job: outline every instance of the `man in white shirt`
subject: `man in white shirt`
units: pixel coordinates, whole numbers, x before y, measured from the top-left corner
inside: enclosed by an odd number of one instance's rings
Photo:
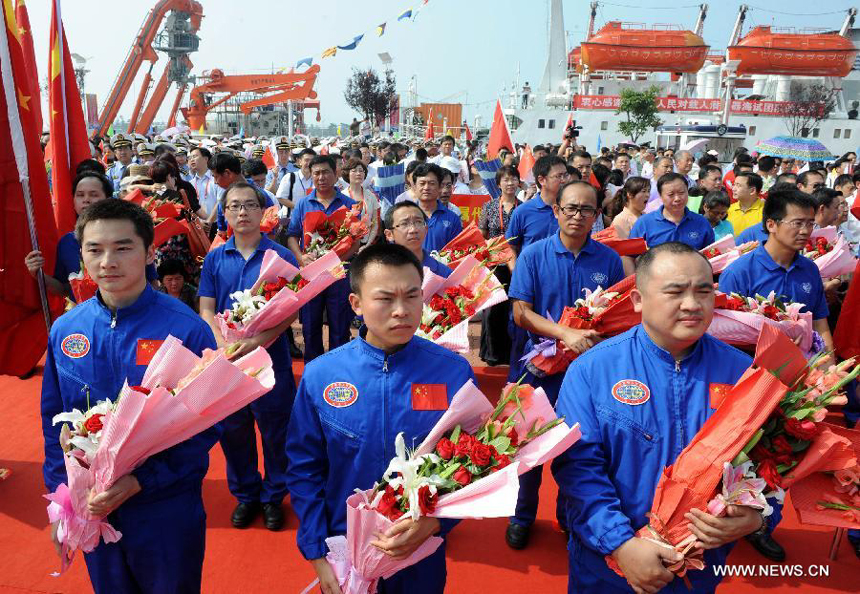
[[[316,154],[313,149],[305,148],[298,155],[297,160],[299,167],[298,171],[285,174],[280,183],[275,194],[280,204],[290,209],[294,208],[295,204],[304,197],[310,194],[314,188],[310,170],[310,162]]]
[[[290,161],[289,140],[288,136],[279,136],[270,141],[274,144],[277,158],[276,166],[269,170],[267,174],[265,187],[269,192],[276,193],[277,189],[285,175],[297,169]],[[270,150],[269,146],[266,150]]]
[[[647,149],[642,155],[641,171],[640,175],[650,180],[653,176],[653,171],[656,152],[654,149]]]
[[[215,181],[212,173],[209,168],[209,163],[212,155],[208,149],[203,147],[195,147],[190,151],[188,164],[190,173],[189,182],[194,186],[199,202],[207,220],[215,212],[220,194],[220,189]]]

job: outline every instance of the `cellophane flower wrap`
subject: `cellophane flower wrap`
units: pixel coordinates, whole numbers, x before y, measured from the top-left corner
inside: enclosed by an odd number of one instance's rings
[[[611,248],[620,256],[637,256],[643,254],[648,248],[644,238],[629,238],[625,239],[619,238],[615,227],[609,227],[591,235],[593,239]]]
[[[631,275],[605,290],[599,287],[593,292],[585,289],[585,296],[577,301],[573,307],[565,307],[558,323],[564,326],[577,329],[592,329],[605,336],[614,336],[630,329],[641,321],[641,314],[634,312],[630,294],[635,285],[635,275]],[[528,370],[539,378],[564,372],[575,358],[576,354],[567,349],[560,340],[544,339],[522,358]]]
[[[304,253],[316,259],[320,258],[329,251],[334,251],[342,259],[357,242],[369,232],[368,218],[361,215],[361,202],[354,204],[349,210],[344,206],[327,215],[322,211],[313,211],[306,213],[303,223],[304,243]]]
[[[822,278],[828,279],[851,273],[857,265],[857,260],[854,256],[850,246],[843,236],[837,233],[837,228],[832,226],[818,229],[812,232],[802,255],[812,260],[818,268]]]
[[[683,516],[694,507],[718,516],[725,514],[727,505],[747,505],[771,513],[764,496],[783,497],[785,488],[815,472],[839,470],[856,463],[851,443],[833,432],[822,422],[827,406],[841,403],[845,399],[840,389],[860,371],[860,366],[846,371],[853,364],[821,371],[814,360],[809,364],[793,342],[775,327],[766,324],[761,330],[753,364],[734,385],[710,404],[717,409],[670,467],[665,468],[656,489],[647,525],[637,531],[637,536],[674,548],[685,556],[682,560],[667,567],[679,577],[684,577],[687,571],[703,569],[702,550],[696,547],[696,538],[687,528],[689,521]],[[612,558],[607,556],[607,563],[620,574],[620,570]]]
[[[424,303],[421,322],[416,335],[430,340],[457,353],[467,353],[469,349],[468,327],[469,319],[483,310],[504,301],[508,298],[504,289],[492,271],[478,261],[473,254],[465,257],[448,278],[441,277],[425,270],[422,288]]]
[[[160,248],[167,240],[176,235],[187,235],[190,231],[183,221],[177,220],[182,214],[182,210],[175,202],[155,196],[147,197],[140,189],[138,187],[124,197],[124,200],[137,204],[145,209],[153,219],[154,229],[153,245]]]
[[[717,293],[713,318],[707,332],[722,341],[735,346],[750,346],[756,344],[761,328],[766,325],[776,327],[793,340],[799,339],[799,347],[806,353],[811,351],[813,346],[813,321],[811,312],[800,313],[804,305],[799,303],[784,302],[772,292],[766,297],[759,296],[747,297],[733,293],[729,295]]]
[[[758,241],[753,241],[747,242],[737,246],[733,235],[728,235],[707,246],[700,251],[709,261],[712,267],[713,273],[720,273],[725,270],[728,266],[740,257],[758,247]]]
[[[373,489],[358,492],[347,499],[347,535],[327,539],[330,551],[328,558],[345,594],[375,593],[378,581],[431,555],[443,543],[440,537],[431,537],[409,558],[397,562],[369,544],[378,532],[384,533],[398,521],[426,516],[453,519],[507,517],[514,514],[519,488],[519,475],[560,455],[581,437],[578,423],[571,426],[556,415],[543,390],[517,384],[507,385],[495,407],[470,380],[455,394],[447,410],[418,448],[408,451],[401,433],[396,440],[397,457],[393,459],[381,480]]]
[[[486,240],[473,220],[454,238],[438,251],[430,254],[435,258],[452,269],[456,268],[466,256],[472,255],[482,264],[488,268],[492,269],[501,264],[507,263],[513,256],[513,251],[504,236],[499,236]]]
[[[202,358],[187,350],[177,338],[169,335],[155,354],[144,375],[141,386],[124,386],[115,402],[103,401],[84,413],[76,410],[55,416],[54,423],[71,422],[73,427],[63,427],[60,434],[68,480],[45,498],[49,500],[48,513],[50,522],[59,521],[58,538],[62,546],[62,572],[69,566],[76,550],[91,552],[103,538],[106,542],[114,542],[122,536],[104,518],[94,517],[86,510],[89,491],[97,494],[107,490],[120,478],[128,474],[152,456],[184,441],[209,428],[272,389],[275,381],[271,360],[264,348],[258,348],[235,361],[229,361],[223,349],[216,351],[205,349]]]
[[[275,250],[266,250],[257,280],[251,289],[235,292],[230,295],[234,305],[230,309],[215,315],[222,337],[229,342],[255,336],[280,324],[337,280],[344,277],[345,273],[341,260],[335,252],[329,252],[300,270],[280,257]]]

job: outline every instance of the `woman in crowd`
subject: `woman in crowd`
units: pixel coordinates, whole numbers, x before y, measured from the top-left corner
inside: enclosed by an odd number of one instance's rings
[[[361,240],[362,249],[376,242],[379,235],[381,216],[379,199],[373,191],[363,186],[367,173],[367,166],[359,159],[351,159],[343,166],[342,177],[349,185],[347,193],[351,199],[360,204],[362,217],[366,217],[368,221],[369,232]]]
[[[488,195],[489,193],[484,184],[480,174],[473,162],[470,162],[469,169],[470,177],[468,185],[471,194],[476,195]]]
[[[187,282],[184,265],[180,260],[169,259],[163,261],[157,270],[161,285],[160,290],[170,296],[178,299],[187,305],[197,313],[199,313],[199,300],[197,296],[197,287]]]
[[[178,168],[172,163],[163,159],[157,159],[150,167],[150,176],[154,182],[152,187],[153,197],[165,201],[173,202],[179,209],[193,212],[193,206],[189,205],[187,196],[177,188],[177,181],[179,177]],[[182,263],[186,277],[194,282],[199,279],[200,267],[191,249],[187,235],[173,235],[162,245],[156,246],[155,263],[158,268],[166,260],[176,260]],[[184,218],[191,213],[187,213],[176,218]]]
[[[728,235],[734,235],[733,227],[730,222],[725,219],[730,203],[728,195],[724,192],[720,190],[714,190],[705,195],[702,204],[702,208],[704,216],[709,221],[714,231],[716,241]]]
[[[617,236],[622,239],[628,238],[631,228],[638,218],[643,214],[650,195],[650,181],[643,177],[634,176],[627,179],[623,186],[616,194],[612,202],[612,212],[613,218],[611,226],[615,228]]]

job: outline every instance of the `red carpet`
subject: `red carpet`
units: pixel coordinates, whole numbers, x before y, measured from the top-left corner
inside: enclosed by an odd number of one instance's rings
[[[0,376],[0,390],[5,412],[0,417],[0,466],[12,469],[12,476],[0,485],[0,592],[60,592],[77,594],[91,592],[83,559],[77,558],[68,573],[56,579],[48,575],[60,565],[49,540],[41,474],[42,444],[39,411],[40,374],[26,381]],[[296,517],[290,515],[287,528],[278,534],[265,531],[260,522],[243,532],[230,527],[228,518],[234,504],[226,485],[224,459],[219,446],[212,450],[210,471],[203,484],[208,520],[207,547],[202,589],[208,593],[298,593],[313,580],[314,571],[303,561],[295,546]],[[554,530],[552,522],[555,485],[548,479],[542,489],[542,502],[531,546],[524,552],[511,551],[504,543],[505,519],[463,522],[450,536],[448,552],[448,592],[566,592],[568,560],[562,535]],[[727,578],[719,590],[724,593],[749,592],[755,589],[806,592],[857,592],[860,563],[844,539],[837,560],[830,562],[827,557],[834,530],[799,525],[793,511],[787,507],[784,520],[775,535],[788,551],[788,562],[782,567],[820,565],[829,567],[829,577],[779,577]],[[498,393],[507,369],[477,368],[479,383],[487,394]],[[730,558],[730,564],[763,564],[767,561],[760,557],[743,541]]]

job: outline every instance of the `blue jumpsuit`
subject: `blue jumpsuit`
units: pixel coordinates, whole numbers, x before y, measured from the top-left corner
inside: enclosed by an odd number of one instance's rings
[[[558,414],[581,425],[582,438],[553,462],[552,469],[560,490],[566,497],[567,526],[572,530],[569,545],[569,592],[611,593],[632,591],[626,581],[607,567],[603,557],[619,547],[647,523],[646,513],[650,511],[657,484],[665,466],[671,465],[714,411],[710,405],[710,387],[715,384],[734,384],[752,362],[748,355],[705,334],[683,360],[678,361],[652,341],[642,325],[591,348],[571,364],[564,378],[556,409]],[[709,568],[688,573],[694,592],[713,592],[720,578]],[[708,566],[723,564],[732,545],[705,551],[704,559]],[[663,590],[667,592],[688,592],[683,580],[675,579]]]
[[[288,479],[292,505],[300,521],[296,543],[303,556],[309,560],[324,557],[328,551],[325,538],[346,533],[346,500],[356,488],[369,490],[382,476],[395,453],[394,447],[396,435],[403,431],[407,447],[417,447],[444,413],[443,407],[433,409],[423,404],[413,405],[412,389],[420,384],[443,384],[448,403],[460,387],[475,376],[464,358],[421,338],[414,337],[401,350],[389,355],[360,338],[322,356],[307,365],[299,386],[287,437]],[[445,545],[429,557],[381,582],[379,590],[385,593],[442,593],[445,585]],[[452,520],[441,520],[443,536],[457,523]]]
[[[208,451],[218,439],[220,427],[216,426],[150,458],[133,472],[142,489],[108,516],[108,520],[123,536],[117,543],[102,544],[84,557],[96,594],[119,594],[144,592],[175,593],[200,591],[205,542],[205,514],[201,493],[202,480],[208,469]],[[91,405],[104,398],[115,401],[125,381],[132,385],[141,383],[147,359],[140,359],[139,341],[165,339],[169,334],[179,338],[187,348],[200,355],[204,348],[215,348],[214,336],[207,324],[179,300],[156,291],[148,285],[135,303],[112,313],[98,297],[91,299],[58,318],[51,329],[42,386],[41,411],[45,451],[44,480],[49,492],[66,480],[63,453],[59,444],[60,425],[52,425],[53,415],[76,408],[86,411],[88,398]]]
[[[348,301],[350,290],[348,276],[335,282],[320,294],[301,308],[300,316],[305,347],[304,358],[307,363],[320,355],[324,352],[322,333],[323,319],[323,311],[326,310],[329,329],[329,351],[350,341],[350,328],[354,315]],[[340,207],[351,208],[355,203],[351,198],[337,191],[330,205],[324,209],[322,203],[317,199],[315,190],[298,202],[292,212],[287,234],[298,239],[300,247],[304,250],[304,238],[303,225],[305,216],[308,212],[323,211],[329,216]]]
[[[227,478],[230,491],[241,503],[264,503],[281,504],[287,493],[285,472],[287,463],[284,448],[286,433],[295,394],[295,383],[286,335],[282,334],[267,349],[272,360],[276,383],[272,390],[224,420],[224,430],[221,442],[227,464]],[[231,237],[226,243],[207,254],[202,268],[198,296],[215,298],[218,314],[232,306],[230,293],[251,288],[258,278],[265,252],[270,249],[276,251],[281,258],[296,266],[295,256],[287,249],[262,235],[261,241],[253,255],[246,261],[235,245],[235,237]],[[256,444],[255,421],[261,435],[265,476],[261,478],[258,468],[258,457]]]

